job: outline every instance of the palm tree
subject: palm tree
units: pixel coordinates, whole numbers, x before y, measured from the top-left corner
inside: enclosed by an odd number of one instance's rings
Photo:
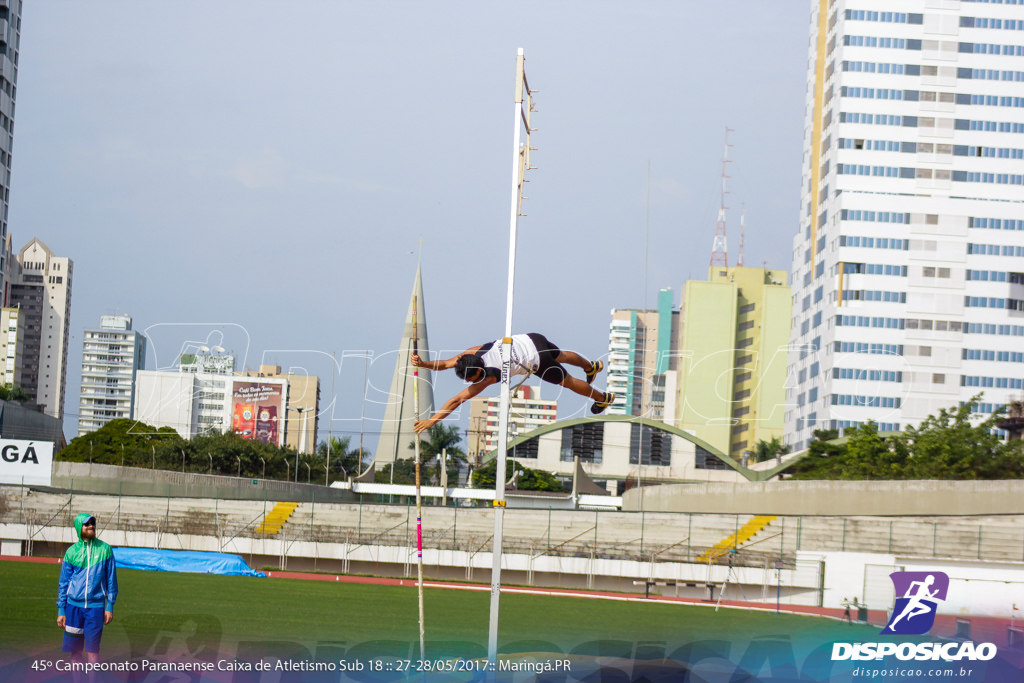
[[[769,442],[762,439],[756,443],[752,452],[753,456],[755,462],[760,462],[779,457],[790,452],[790,446],[784,445],[779,437],[775,436]]]
[[[442,452],[446,451],[449,458],[449,462],[447,468],[449,477],[457,477],[459,471],[467,462],[465,452],[458,446],[463,440],[458,426],[439,423],[432,426],[421,437],[421,462],[428,463],[435,457],[439,459]],[[440,486],[440,467],[428,469],[428,476],[434,477],[436,483]],[[410,442],[409,449],[415,449],[415,444]]]
[[[325,462],[329,454],[330,462],[330,473],[335,479],[339,476],[352,477],[360,473],[363,468],[363,463],[367,454],[358,448],[350,448],[351,437],[336,437],[332,436],[329,441],[321,441],[318,445],[316,454]]]
[[[19,384],[14,384],[8,383],[0,386],[0,400],[5,400],[20,403],[28,402],[31,399]]]

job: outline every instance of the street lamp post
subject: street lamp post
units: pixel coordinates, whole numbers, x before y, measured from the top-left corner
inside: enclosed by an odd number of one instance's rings
[[[313,409],[310,407],[288,407],[287,410],[298,412],[302,418],[302,426],[299,441],[299,446],[296,455],[296,475],[295,482],[298,483],[299,469],[299,453],[305,452],[306,444],[306,414]]]

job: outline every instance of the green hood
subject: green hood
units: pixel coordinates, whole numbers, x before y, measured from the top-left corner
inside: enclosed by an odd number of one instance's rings
[[[83,542],[82,533],[82,529],[86,521],[90,519],[94,519],[94,516],[88,513],[79,513],[74,520],[74,524],[79,540]]]

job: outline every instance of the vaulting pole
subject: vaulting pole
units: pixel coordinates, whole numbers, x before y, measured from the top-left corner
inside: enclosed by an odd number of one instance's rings
[[[418,618],[419,626],[419,651],[421,659],[425,659],[424,600],[423,587],[423,561],[422,528],[421,466],[420,436],[416,433],[414,438],[415,460],[416,507],[417,561]],[[417,296],[413,295],[413,304],[412,322],[413,330],[413,354],[418,355],[418,305]],[[414,423],[420,419],[418,388],[418,367],[414,366],[413,381]]]
[[[501,353],[502,360],[498,441],[496,463],[495,496],[493,503],[495,513],[492,558],[491,587],[488,644],[488,659],[492,667],[496,667],[500,601],[503,530],[503,518],[506,504],[505,497],[506,454],[508,443],[508,418],[510,398],[512,327],[515,267],[518,217],[520,213],[524,175],[529,165],[529,108],[524,112],[524,95],[529,102],[529,89],[526,83],[524,68],[525,59],[523,49],[519,48],[517,56],[514,113],[514,133],[512,167],[512,183],[506,317]],[[527,131],[525,148],[522,143],[522,130],[524,123]]]

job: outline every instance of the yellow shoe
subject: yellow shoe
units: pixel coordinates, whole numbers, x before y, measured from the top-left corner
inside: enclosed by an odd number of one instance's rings
[[[609,406],[610,406],[615,399],[615,394],[610,392],[605,392],[602,401],[595,401],[590,410],[594,414],[601,414]]]

